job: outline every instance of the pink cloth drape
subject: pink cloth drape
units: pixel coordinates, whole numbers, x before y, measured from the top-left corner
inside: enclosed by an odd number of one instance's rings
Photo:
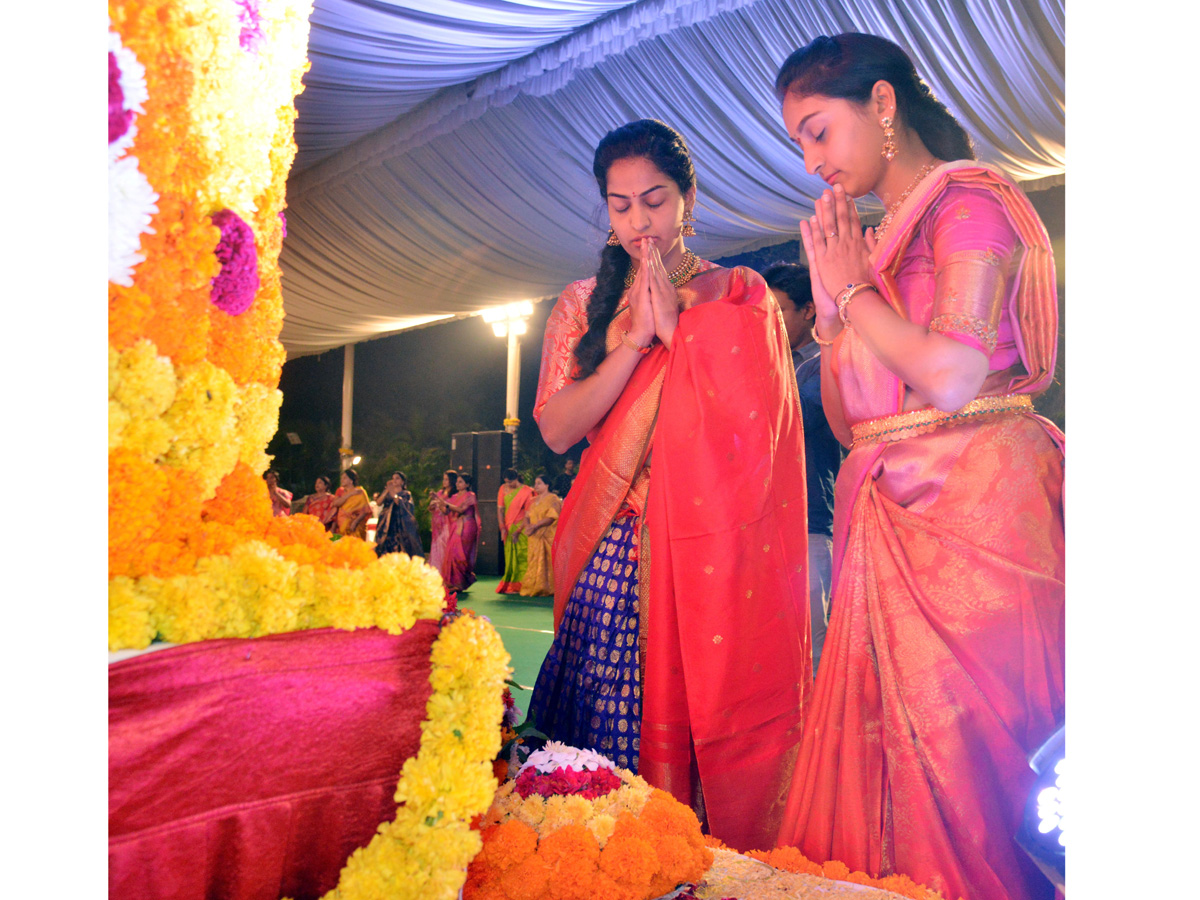
[[[165,649],[112,664],[109,673],[109,896],[126,900],[267,900],[316,898],[334,887],[349,853],[369,842],[379,824],[395,816],[394,794],[402,763],[417,751],[430,688],[430,648],[437,635],[437,624],[424,620],[398,637],[373,628],[351,632],[323,629],[245,640],[214,640]]]

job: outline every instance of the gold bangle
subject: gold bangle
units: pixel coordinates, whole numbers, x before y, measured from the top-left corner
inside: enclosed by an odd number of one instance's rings
[[[824,340],[819,336],[816,325],[814,325],[811,330],[812,336],[815,342],[822,347],[832,346],[834,342],[833,340]]]
[[[838,295],[837,304],[839,317],[846,327],[852,327],[846,312],[846,310],[851,300],[860,292],[866,290],[873,290],[873,285],[869,283],[861,283],[855,284],[851,283]]]
[[[653,345],[653,337],[650,344],[644,347],[635,343],[626,330],[621,337],[621,342],[632,349],[643,355],[648,354]]]

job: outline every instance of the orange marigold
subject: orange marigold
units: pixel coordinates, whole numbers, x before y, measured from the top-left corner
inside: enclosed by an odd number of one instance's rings
[[[835,880],[847,881],[852,871],[841,861],[833,860],[825,862],[822,869],[823,876]]]
[[[550,868],[539,854],[527,857],[507,871],[499,878],[497,883],[509,900],[541,900],[545,897],[552,875]]]
[[[485,830],[482,834],[483,846],[481,853],[486,863],[499,872],[506,871],[536,852],[538,845],[537,833],[524,824],[515,820],[511,820]]]
[[[599,862],[600,869],[622,887],[631,889],[644,896],[658,867],[654,846],[642,836],[646,833],[636,827],[637,821],[631,814],[623,814],[619,819],[612,835],[600,853]]]
[[[541,839],[537,853],[550,868],[549,895],[556,900],[591,900],[594,896],[593,885],[597,871],[600,848],[595,838],[585,825],[572,823]]]

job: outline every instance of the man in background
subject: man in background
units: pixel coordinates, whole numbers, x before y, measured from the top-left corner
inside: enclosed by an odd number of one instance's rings
[[[808,268],[800,264],[778,263],[763,271],[763,277],[780,308],[791,347],[803,421],[808,503],[808,546],[810,605],[814,676],[818,667],[828,623],[831,584],[832,536],[835,479],[844,451],[831,431],[822,407],[820,383],[820,349],[813,338],[812,329],[815,323],[815,311]]]

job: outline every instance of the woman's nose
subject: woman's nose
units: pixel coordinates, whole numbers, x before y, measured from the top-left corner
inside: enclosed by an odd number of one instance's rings
[[[803,158],[807,173],[811,175],[818,173],[823,163],[816,152],[810,150],[804,154]]]

